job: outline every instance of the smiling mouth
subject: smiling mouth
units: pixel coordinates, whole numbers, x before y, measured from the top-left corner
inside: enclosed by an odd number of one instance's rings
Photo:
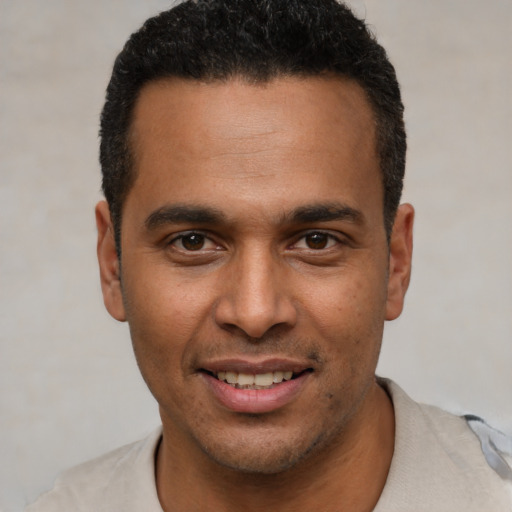
[[[214,372],[203,370],[207,374],[231,386],[236,389],[250,389],[252,390],[271,389],[286,381],[294,380],[307,372],[311,372],[313,369],[307,369],[297,373],[290,371],[278,371],[254,374],[230,371],[222,371]]]

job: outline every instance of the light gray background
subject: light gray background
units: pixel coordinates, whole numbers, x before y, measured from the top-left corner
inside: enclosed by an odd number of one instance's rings
[[[146,17],[166,8],[170,2],[155,0],[0,0],[0,343],[0,509],[17,510],[50,485],[60,470],[144,435],[159,423],[156,405],[139,376],[131,351],[127,328],[110,319],[103,309],[96,269],[93,206],[99,198],[100,177],[97,159],[98,116],[113,58],[128,36]],[[403,87],[410,147],[405,198],[417,207],[414,274],[404,316],[387,327],[379,372],[396,380],[416,399],[437,404],[456,412],[473,411],[508,433],[512,433],[512,240],[511,97],[512,3],[508,0],[353,0],[353,7],[370,21],[396,66]]]

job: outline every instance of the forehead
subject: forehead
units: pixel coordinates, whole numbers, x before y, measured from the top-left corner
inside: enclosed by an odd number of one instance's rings
[[[364,91],[355,81],[338,77],[284,77],[261,83],[249,83],[240,78],[224,81],[205,82],[172,78],[157,80],[145,85],[140,92],[134,111],[131,140],[136,146],[146,135],[153,136],[161,129],[178,144],[185,142],[192,149],[198,150],[204,147],[202,137],[215,133],[217,138],[245,139],[257,143],[255,137],[261,135],[271,135],[284,126],[282,122],[299,123],[304,140],[309,140],[312,131],[328,142],[337,136],[336,128],[344,128],[350,124],[350,130],[359,135],[362,131],[370,140],[374,134],[374,116]],[[298,131],[289,132],[290,136],[300,135]]]
[[[240,79],[208,83],[175,79],[166,79],[150,83],[143,88],[135,107],[130,139],[136,174],[134,189],[156,201],[181,202],[185,200],[225,204],[224,192],[235,193],[239,198],[259,196],[279,198],[278,190],[283,201],[293,194],[299,203],[302,196],[320,195],[332,202],[342,198],[334,197],[335,193],[362,194],[371,189],[381,190],[381,180],[375,146],[375,122],[373,112],[362,88],[355,82],[338,78],[312,77],[306,78],[280,78],[264,84],[250,84]]]

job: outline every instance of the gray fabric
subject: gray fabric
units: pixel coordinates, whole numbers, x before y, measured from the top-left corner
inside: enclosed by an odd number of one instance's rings
[[[396,384],[386,379],[381,379],[381,384],[391,396],[395,410],[396,426],[394,455],[384,490],[374,512],[512,512],[512,486],[501,478],[489,465],[482,451],[479,441],[465,419],[451,414],[433,406],[416,403]]]
[[[157,495],[154,470],[155,464],[154,455],[161,437],[161,427],[143,440],[120,448],[103,456],[64,472],[57,480],[53,489],[39,498],[35,503],[27,508],[24,512],[163,512]]]
[[[512,457],[512,439],[506,436],[502,433],[494,429],[485,423],[481,418],[466,414],[465,418],[470,427],[479,439],[483,453],[488,463],[502,479],[512,482],[512,467],[505,457]]]

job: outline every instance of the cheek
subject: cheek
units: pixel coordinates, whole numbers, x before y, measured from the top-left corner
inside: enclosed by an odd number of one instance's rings
[[[336,332],[348,334],[355,339],[363,339],[373,332],[381,332],[384,321],[386,302],[386,277],[366,274],[354,271],[340,277],[331,279],[325,282],[323,287],[316,286],[304,295],[307,299],[304,309],[310,312],[317,328],[323,332],[329,337],[336,336]]]
[[[126,279],[123,289],[125,308],[133,345],[138,364],[149,387],[162,386],[161,381],[169,382],[184,378],[184,361],[187,351],[207,323],[209,298],[190,283],[177,283],[172,279],[165,279],[162,273],[156,273],[158,279],[152,279],[151,276],[138,274],[134,279]]]
[[[211,301],[206,291],[212,288],[208,285],[199,286],[198,281],[180,279],[165,268],[145,275],[139,273],[131,279],[127,279],[123,290],[129,323],[139,330],[151,332],[156,336],[156,341],[163,336],[166,342],[179,342],[188,337],[197,329],[208,313],[208,305]]]
[[[360,274],[352,272],[349,279],[333,280],[328,286],[309,295],[310,312],[314,310],[312,317],[315,329],[326,342],[323,348],[322,358],[326,364],[326,398],[329,393],[335,396],[328,401],[332,407],[344,393],[349,393],[354,384],[373,375],[377,363],[383,333],[386,299],[386,287],[385,278]]]

